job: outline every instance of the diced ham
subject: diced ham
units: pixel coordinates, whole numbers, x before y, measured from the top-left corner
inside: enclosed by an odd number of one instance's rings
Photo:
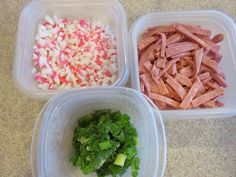
[[[183,109],[187,109],[190,104],[192,100],[195,96],[199,90],[202,85],[202,84],[199,78],[197,78],[195,82],[193,84],[189,91],[184,98],[180,105],[181,108]]]
[[[158,58],[156,61],[155,65],[159,68],[160,68],[164,69],[166,66],[166,58]]]
[[[161,78],[158,85],[159,90],[161,95],[165,95],[169,94],[169,92],[163,80]]]
[[[222,34],[218,34],[216,35],[212,38],[212,42],[217,43],[218,43],[224,40],[224,35]]]
[[[187,77],[185,77],[185,76],[178,73],[177,72],[175,79],[183,86],[191,87],[192,85],[192,81]]]
[[[180,70],[179,69],[179,73],[185,76],[185,77],[189,77],[193,75],[193,71],[191,67],[191,65],[190,67],[189,65],[185,67]]]
[[[174,100],[167,97],[163,96],[159,94],[156,94],[150,93],[150,98],[156,100],[163,102],[175,108],[179,108],[179,105],[180,103]]]
[[[157,36],[149,36],[144,38],[143,38],[139,41],[138,46],[138,50],[142,50],[158,40],[160,38]]]
[[[148,59],[145,63],[144,61],[143,67],[144,66],[146,70],[150,72],[151,71],[153,67],[150,61]]]
[[[194,50],[199,48],[200,47],[196,44],[192,43],[185,43],[183,44],[176,45],[174,46],[170,46],[166,48],[166,57],[169,57],[182,53]]]
[[[205,36],[209,37],[210,35],[211,37],[211,31],[209,30],[203,29],[199,26],[188,25],[184,24],[178,24],[175,26],[181,25],[182,26],[190,32],[194,34]]]
[[[203,47],[207,47],[207,44],[201,39],[193,34],[185,28],[183,26],[179,25],[177,27],[176,25],[176,30],[180,32],[182,34],[194,41],[199,44]]]
[[[168,76],[166,81],[175,91],[180,97],[182,99],[185,97],[186,93],[185,89],[172,77],[170,76]]]
[[[176,59],[173,59],[169,61],[167,62],[169,63],[167,63],[165,68],[161,70],[157,78],[159,80],[172,66],[172,65],[178,61],[179,61],[179,58],[174,58]]]
[[[178,33],[176,33],[172,35],[168,38],[167,39],[166,43],[167,47],[168,45],[176,43],[180,41],[182,37],[183,36]]]
[[[202,59],[202,63],[213,70],[217,73],[220,73],[220,69],[218,63],[211,59],[207,57],[206,57]]]
[[[214,90],[206,93],[194,99],[192,102],[193,107],[196,107],[214,98],[224,94],[224,89],[222,88],[218,88]]]
[[[195,52],[194,59],[194,76],[196,77],[198,74],[199,73],[202,60],[203,54],[203,48],[200,49]]]

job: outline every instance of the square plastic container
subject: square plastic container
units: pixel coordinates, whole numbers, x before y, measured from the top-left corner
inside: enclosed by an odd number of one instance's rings
[[[172,110],[160,111],[163,117],[172,119],[193,118],[203,117],[207,118],[214,117],[231,116],[236,114],[236,59],[236,26],[234,22],[231,18],[224,14],[218,11],[210,10],[205,11],[197,11],[175,12],[167,12],[153,13],[145,15],[141,17],[135,22],[131,28],[129,35],[130,39],[130,58],[132,59],[131,64],[131,83],[133,88],[140,91],[140,85],[138,68],[138,64],[137,43],[140,35],[150,27],[155,26],[172,24],[177,22],[195,25],[200,25],[205,28],[211,30],[213,34],[222,33],[225,38],[220,44],[221,46],[220,53],[224,56],[220,64],[221,67],[226,76],[226,81],[228,86],[225,90],[225,94],[220,101],[223,101],[226,106],[218,108],[183,110]]]
[[[73,131],[76,126],[76,123],[79,117],[86,114],[91,113],[95,110],[102,109],[111,109],[114,111],[120,111],[129,115],[134,126],[137,130],[139,138],[138,155],[141,159],[140,164],[139,177],[162,177],[164,173],[166,162],[166,140],[164,127],[161,116],[158,111],[153,109],[151,103],[139,92],[132,89],[119,87],[111,87],[103,88],[95,88],[81,89],[79,93],[77,90],[72,90],[59,94],[51,99],[44,107],[39,116],[34,131],[31,149],[31,164],[33,177],[87,177],[95,177],[97,174],[83,175],[79,168],[80,167],[73,167],[69,160],[73,152],[72,140],[73,136]],[[130,169],[123,177],[131,177]]]
[[[13,70],[13,77],[16,82],[16,87],[30,97],[47,99],[61,91],[59,90],[42,90],[37,87],[37,84],[33,77],[32,71],[33,67],[33,46],[35,42],[36,31],[39,23],[43,20],[46,15],[55,15],[61,18],[66,17],[70,19],[81,19],[81,18],[93,21],[99,21],[108,26],[114,34],[116,38],[117,46],[118,75],[116,81],[112,84],[115,86],[122,86],[126,84],[129,73],[129,69],[127,57],[128,48],[127,46],[128,40],[127,42],[128,35],[126,14],[121,4],[114,0],[102,0],[98,1],[94,0],[38,0],[36,1],[31,1],[23,10],[20,17],[18,29],[17,41],[15,58]]]

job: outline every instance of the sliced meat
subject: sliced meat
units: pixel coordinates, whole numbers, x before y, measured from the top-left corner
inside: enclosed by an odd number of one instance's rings
[[[218,34],[216,35],[212,38],[212,42],[217,43],[218,43],[224,40],[224,35],[222,34]]]
[[[169,97],[175,100],[176,101],[181,102],[182,100],[176,93],[169,84],[165,84],[167,89],[168,89],[169,92],[168,97]]]
[[[191,67],[191,65],[190,67],[189,65],[185,67],[180,70],[179,69],[179,73],[186,77],[188,77],[188,78],[193,75],[193,71]]]
[[[150,93],[151,89],[151,86],[145,74],[141,74],[140,77],[141,81],[143,82],[147,92]]]
[[[205,103],[210,100],[214,98],[224,94],[224,89],[222,88],[219,88],[215,89],[212,91],[206,93],[194,99],[192,102],[193,107],[195,107],[200,106],[200,105]]]
[[[183,86],[191,87],[192,86],[192,82],[189,78],[184,76],[184,75],[177,73],[175,79]]]
[[[189,57],[193,55],[193,53],[191,52],[185,52],[171,56],[171,58],[179,58],[189,56]]]
[[[158,81],[159,76],[158,78],[160,71],[160,69],[155,66],[155,65],[154,63],[152,70],[151,69],[151,74],[152,78],[156,83],[157,84],[159,83],[159,79]]]
[[[169,105],[175,108],[179,108],[179,105],[180,103],[174,100],[167,97],[163,96],[159,94],[150,93],[150,98],[155,100],[160,101]]]
[[[183,53],[194,50],[199,48],[199,45],[192,43],[188,43],[190,42],[186,43],[185,43],[173,46],[170,46],[166,48],[166,57],[171,57],[178,54]]]
[[[156,49],[158,45],[162,44],[161,43],[161,39],[159,40],[155,43],[151,45],[141,54],[140,61],[141,64],[148,60],[153,61],[155,58],[154,53],[154,49]]]
[[[140,88],[141,92],[143,92],[144,94],[145,88],[144,83],[141,79],[140,84]]]
[[[150,61],[149,60],[145,62],[144,63],[143,65],[147,71],[150,72],[151,71],[153,67]]]
[[[212,76],[214,79],[214,81],[215,79],[217,83],[218,82],[221,86],[226,87],[227,87],[227,83],[226,83],[224,78],[218,74],[212,74]]]
[[[155,66],[156,64],[156,67],[164,69],[166,66],[166,58],[158,58],[156,61]]]
[[[140,50],[140,51],[144,49],[155,42],[159,39],[159,36],[149,36],[147,37],[141,38],[141,39],[138,43],[138,50]]]
[[[192,100],[195,96],[199,90],[201,88],[202,84],[199,78],[197,78],[195,82],[194,82],[192,86],[184,98],[180,105],[181,108],[183,109],[187,109],[189,106]]]
[[[165,53],[166,43],[166,35],[164,33],[160,33],[161,37],[161,57],[165,57]]]
[[[199,73],[202,60],[203,56],[203,48],[202,48],[198,50],[197,50],[194,55],[194,76],[196,77],[198,74]]]
[[[207,47],[207,44],[201,39],[195,35],[193,34],[181,25],[177,25],[179,26],[176,26],[176,30],[187,37],[199,44],[203,47]]]
[[[182,35],[178,33],[176,33],[167,38],[166,44],[167,46],[171,44],[177,43],[178,42],[182,39]]]
[[[151,31],[151,35],[157,35],[159,33],[172,33],[176,31],[175,26],[176,25],[170,25],[166,26],[161,26],[149,28],[149,31]]]
[[[220,73],[220,69],[218,63],[211,59],[207,57],[206,57],[202,59],[202,63],[206,66],[210,68],[217,73]]]
[[[173,59],[169,61],[167,62],[169,63],[167,63],[165,68],[161,70],[158,76],[158,81],[172,66],[172,65],[178,61],[179,61],[179,58],[174,58],[176,59]]]
[[[167,71],[167,73],[173,76],[177,73],[177,70],[176,63],[174,63],[171,68]]]
[[[199,26],[195,26],[191,25],[181,24],[177,23],[176,26],[180,25],[181,26],[182,26],[190,32],[194,34],[199,35],[210,37],[211,35],[211,31],[206,29],[204,29]]]
[[[185,89],[172,77],[170,76],[168,76],[166,81],[175,91],[180,97],[182,99],[185,97],[186,93]]]
[[[198,75],[198,76],[201,81],[209,78],[210,77],[210,73],[209,72],[205,72]]]
[[[155,105],[161,110],[165,110],[168,109],[168,105],[167,107],[166,103],[156,100],[154,100]]]
[[[169,94],[169,92],[163,80],[161,78],[158,85],[159,90],[161,95],[165,95]]]

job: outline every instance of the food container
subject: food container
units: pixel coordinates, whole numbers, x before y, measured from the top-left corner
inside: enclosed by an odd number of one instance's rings
[[[141,93],[132,89],[119,87],[109,87],[103,88],[95,88],[81,89],[80,92],[73,90],[66,91],[54,97],[45,105],[38,118],[34,131],[31,149],[31,159],[32,173],[34,177],[50,177],[54,176],[59,177],[87,177],[80,171],[79,167],[73,167],[69,160],[69,158],[73,152],[72,141],[74,128],[77,126],[77,121],[80,116],[87,114],[99,109],[106,109],[110,108],[114,111],[118,110],[129,115],[134,126],[137,130],[139,138],[138,155],[141,159],[140,164],[139,177],[162,177],[164,173],[166,162],[166,140],[164,126],[159,111],[152,108],[152,103],[147,100]],[[130,169],[123,177],[131,177]],[[90,177],[94,177],[97,175],[93,174],[86,176]]]
[[[55,90],[42,90],[37,87],[37,82],[34,80],[32,72],[33,66],[33,47],[35,40],[36,32],[38,24],[43,20],[46,15],[55,15],[59,17],[66,17],[72,19],[83,19],[99,21],[108,26],[114,34],[116,38],[117,44],[117,53],[118,71],[118,75],[116,81],[112,84],[115,86],[123,86],[127,82],[129,71],[127,56],[128,49],[127,44],[128,40],[127,39],[127,25],[126,14],[122,6],[115,0],[100,0],[99,2],[95,0],[70,0],[66,1],[56,0],[39,0],[35,1],[31,1],[23,10],[20,16],[18,29],[16,51],[13,70],[13,77],[16,83],[17,88],[23,92],[27,95],[34,98],[42,98],[47,99],[61,91]]]
[[[178,22],[183,23],[195,25],[200,25],[204,28],[211,30],[213,34],[222,33],[226,38],[221,42],[221,46],[220,53],[224,56],[220,64],[222,69],[225,74],[228,86],[225,90],[225,93],[221,100],[225,105],[224,107],[216,108],[203,109],[183,110],[171,110],[161,111],[161,114],[166,118],[176,119],[189,118],[195,118],[202,117],[207,118],[214,117],[231,116],[236,113],[236,83],[236,35],[236,26],[234,22],[231,18],[224,14],[218,11],[210,10],[206,10],[204,11],[197,11],[175,12],[167,12],[153,13],[145,15],[139,18],[133,25],[130,30],[129,36],[130,38],[130,48],[131,68],[131,83],[133,88],[140,91],[140,84],[138,70],[138,64],[137,43],[140,35],[147,29],[152,26],[166,25]]]

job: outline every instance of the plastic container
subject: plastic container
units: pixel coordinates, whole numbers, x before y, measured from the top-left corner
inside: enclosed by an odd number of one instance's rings
[[[19,21],[16,50],[14,65],[13,70],[13,77],[16,82],[16,87],[30,97],[47,99],[61,91],[56,91],[42,90],[37,87],[37,84],[33,77],[32,73],[33,65],[32,57],[33,51],[33,47],[35,40],[36,30],[39,23],[43,20],[46,15],[56,15],[59,17],[65,17],[78,20],[82,18],[93,21],[99,21],[105,24],[111,29],[115,36],[117,41],[118,69],[118,76],[116,80],[113,84],[115,86],[123,86],[127,81],[129,73],[129,68],[127,58],[128,47],[127,46],[127,34],[128,32],[127,27],[127,23],[126,14],[122,6],[115,0],[102,0],[98,1],[94,0],[39,0],[35,1],[31,1],[23,10],[20,17]]]
[[[167,12],[153,13],[145,15],[141,17],[135,22],[131,28],[129,35],[130,39],[130,58],[132,59],[131,64],[131,84],[134,89],[140,91],[140,84],[138,70],[137,42],[140,35],[148,28],[152,26],[166,25],[178,22],[183,23],[195,25],[200,25],[205,28],[212,30],[213,35],[214,34],[220,33],[224,34],[225,38],[221,43],[220,53],[224,56],[220,64],[224,73],[225,73],[228,86],[225,90],[225,94],[221,99],[225,104],[225,106],[220,108],[203,109],[183,110],[174,110],[160,111],[164,118],[179,119],[204,117],[207,118],[214,117],[231,116],[236,114],[236,83],[236,34],[236,26],[234,22],[231,18],[224,14],[218,11],[210,10],[205,11],[197,11],[175,12]]]
[[[73,167],[69,160],[69,158],[73,152],[72,142],[73,132],[77,121],[80,116],[93,112],[95,110],[109,108],[114,111],[119,109],[122,113],[126,113],[131,116],[131,120],[138,132],[140,142],[138,148],[138,155],[141,159],[139,177],[162,177],[164,173],[166,162],[166,140],[164,127],[161,116],[157,110],[152,109],[151,105],[145,97],[140,93],[132,89],[119,87],[109,87],[105,88],[93,88],[83,89],[79,92],[75,90],[70,90],[53,97],[43,109],[40,114],[34,130],[33,139],[31,147],[31,164],[33,177],[50,177],[54,176],[58,177],[88,177],[82,174],[78,167]],[[123,177],[131,177],[130,169]],[[97,174],[87,175],[90,177],[95,177]]]

